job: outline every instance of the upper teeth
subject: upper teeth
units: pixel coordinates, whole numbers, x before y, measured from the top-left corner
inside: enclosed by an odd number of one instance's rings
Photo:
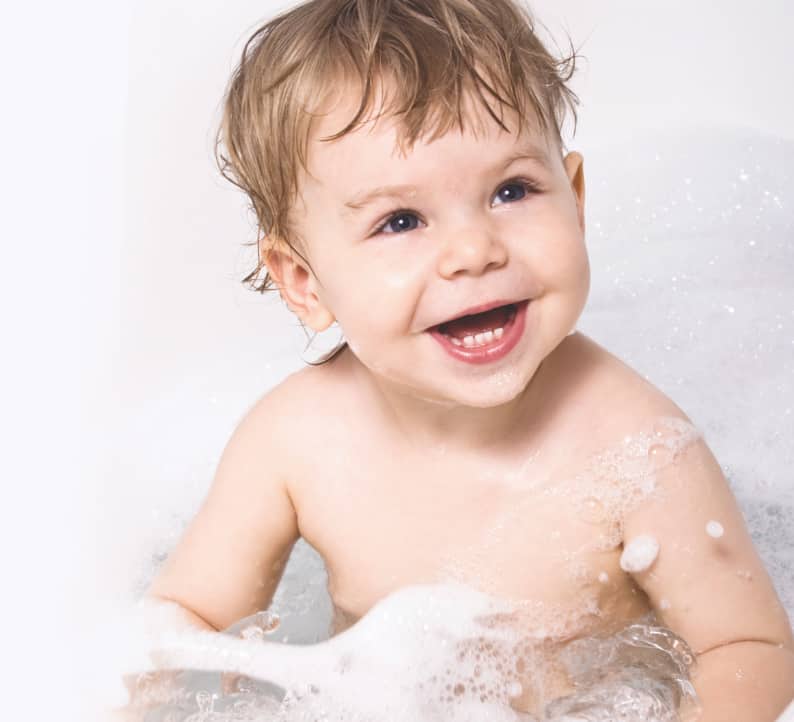
[[[451,342],[455,345],[467,347],[472,347],[485,345],[492,342],[494,338],[498,340],[502,337],[504,329],[502,326],[488,331],[474,335],[467,335],[462,340],[453,336],[449,336]]]

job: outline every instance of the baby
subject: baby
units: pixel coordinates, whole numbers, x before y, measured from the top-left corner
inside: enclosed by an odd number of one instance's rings
[[[292,374],[257,401],[231,436],[204,504],[148,592],[150,598],[178,603],[186,619],[202,629],[219,630],[269,605],[295,542],[302,536],[321,554],[327,568],[336,635],[354,624],[381,600],[407,586],[454,581],[516,604],[517,614],[491,622],[518,625],[549,642],[549,674],[544,687],[545,700],[570,692],[570,681],[553,663],[552,649],[573,639],[611,634],[650,614],[686,641],[696,655],[692,681],[701,703],[701,722],[762,722],[776,719],[794,691],[794,641],[789,621],[755,549],[718,463],[683,411],[648,381],[575,328],[588,296],[590,276],[585,239],[585,184],[582,155],[563,151],[560,128],[577,99],[567,86],[575,58],[557,62],[536,37],[529,14],[511,0],[310,0],[264,24],[249,40],[228,91],[222,128],[224,174],[248,193],[260,224],[259,265],[247,282],[266,269],[262,292],[275,283],[289,310],[316,333],[338,322],[346,341],[322,362]],[[528,681],[513,701],[514,709],[537,713],[541,702]]]

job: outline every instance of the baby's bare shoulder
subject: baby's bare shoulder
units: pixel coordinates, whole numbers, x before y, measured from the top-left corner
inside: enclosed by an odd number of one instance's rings
[[[335,362],[322,365],[305,367],[288,375],[272,387],[257,400],[248,413],[249,421],[264,433],[277,438],[279,448],[285,458],[309,458],[316,450],[319,454],[326,447],[325,436],[333,430],[334,424],[329,424],[329,420],[339,417],[340,412],[345,413],[345,399],[350,400],[344,389],[346,376],[342,365]]]
[[[567,337],[563,363],[572,368],[577,368],[582,379],[582,396],[586,399],[585,406],[591,417],[588,423],[596,423],[609,438],[616,438],[638,431],[654,419],[662,416],[679,418],[691,424],[685,413],[674,401],[642,374],[620,358],[584,334],[579,332]]]
[[[271,417],[276,414],[286,423],[290,423],[292,419],[299,419],[309,412],[312,400],[316,411],[323,408],[322,401],[327,392],[328,387],[319,382],[319,376],[329,376],[319,367],[306,367],[289,374],[262,394],[251,409],[250,414],[254,417],[264,422],[266,417]]]

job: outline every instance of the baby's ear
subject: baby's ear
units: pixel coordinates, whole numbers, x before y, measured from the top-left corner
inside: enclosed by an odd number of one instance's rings
[[[584,214],[585,202],[585,185],[583,165],[583,156],[577,152],[570,152],[564,157],[563,161],[567,175],[576,198],[579,221],[583,233],[585,229],[585,218]]]
[[[317,332],[323,331],[335,321],[335,317],[324,305],[317,292],[318,282],[307,261],[300,256],[295,249],[282,242],[269,242],[265,238],[260,244],[260,254],[270,275],[275,282],[281,296],[290,310],[294,313],[307,325]]]

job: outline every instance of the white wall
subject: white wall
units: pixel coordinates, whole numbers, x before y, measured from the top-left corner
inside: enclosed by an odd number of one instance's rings
[[[556,36],[565,28],[575,44],[588,59],[575,85],[583,100],[581,140],[590,145],[631,135],[635,128],[664,128],[691,125],[733,125],[746,126],[794,139],[794,69],[788,45],[794,28],[794,5],[784,0],[763,0],[754,4],[732,0],[668,0],[664,2],[627,0],[536,0],[532,5],[537,15]]]
[[[100,512],[96,491],[110,482],[99,473],[112,441],[107,425],[114,380],[110,364],[119,335],[119,267],[124,221],[122,195],[127,64],[128,4],[77,0],[69,3],[41,2],[4,7],[0,35],[0,86],[4,90],[0,132],[3,142],[0,202],[2,345],[2,501],[0,513],[3,583],[0,601],[3,622],[2,663],[5,716],[21,719],[92,719],[82,702],[91,693],[92,679],[98,547],[93,528]]]

